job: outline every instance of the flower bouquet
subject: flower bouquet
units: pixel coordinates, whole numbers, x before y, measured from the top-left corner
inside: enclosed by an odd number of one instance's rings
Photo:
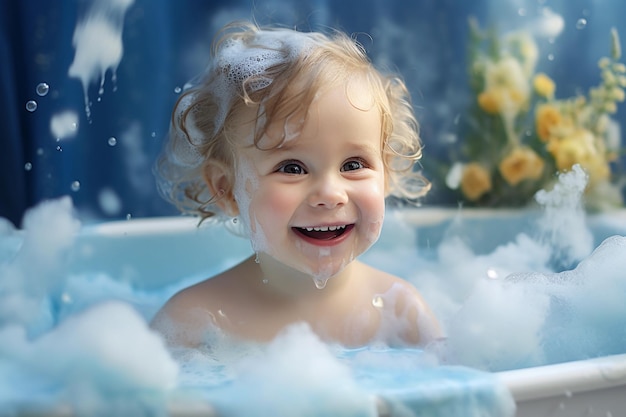
[[[446,182],[447,186],[458,191],[462,200],[471,205],[497,207],[511,207],[528,205],[537,191],[549,187],[558,172],[569,170],[578,163],[588,175],[585,203],[588,209],[602,209],[622,205],[622,182],[616,172],[619,161],[621,142],[620,125],[610,117],[617,111],[617,103],[624,101],[626,84],[626,66],[620,62],[621,53],[618,33],[614,28],[611,32],[612,47],[610,55],[599,60],[601,83],[586,94],[556,99],[556,82],[549,76],[535,70],[539,54],[536,42],[529,33],[522,31],[498,37],[493,30],[483,32],[475,20],[470,19],[469,72],[473,101],[466,116],[461,133],[462,146],[447,171]]]

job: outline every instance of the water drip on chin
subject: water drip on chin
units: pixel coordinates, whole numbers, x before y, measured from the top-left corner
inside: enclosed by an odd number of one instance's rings
[[[330,277],[313,277],[314,285],[315,283],[316,288],[321,290],[325,288],[328,281]]]

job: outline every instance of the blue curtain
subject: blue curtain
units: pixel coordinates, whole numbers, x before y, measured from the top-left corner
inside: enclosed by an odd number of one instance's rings
[[[254,18],[261,23],[272,23],[307,29],[335,27],[358,35],[375,62],[400,71],[411,89],[426,148],[426,159],[443,153],[443,135],[454,128],[455,119],[468,100],[465,55],[468,16],[473,15],[483,22],[507,23],[503,16],[518,20],[523,7],[536,14],[537,1],[461,0],[425,0],[410,2],[399,0],[289,0],[202,1],[136,0],[125,13],[123,23],[123,58],[115,73],[107,70],[101,95],[98,82],[89,86],[88,96],[92,103],[90,117],[86,115],[82,82],[67,75],[75,53],[72,39],[76,26],[98,0],[0,0],[0,215],[19,225],[24,211],[43,200],[70,194],[82,218],[98,220],[175,214],[175,210],[158,196],[151,169],[168,127],[171,109],[178,96],[177,89],[205,66],[212,34],[222,25],[233,19]],[[609,27],[624,24],[617,18],[624,15],[626,5],[616,0],[600,4],[591,0],[556,0],[549,4],[567,20],[555,77],[560,77],[560,87],[568,89],[567,79],[575,79],[570,89],[579,88],[581,75],[591,85],[597,81],[596,59],[607,50]],[[57,141],[50,127],[54,117],[68,110],[76,115],[78,124],[74,137]],[[428,199],[429,204],[451,203],[443,187],[438,185]],[[586,31],[576,31],[571,23],[584,14],[590,22]],[[48,84],[49,92],[43,96],[36,94],[39,83]],[[25,104],[31,100],[37,103],[36,111],[28,111]]]

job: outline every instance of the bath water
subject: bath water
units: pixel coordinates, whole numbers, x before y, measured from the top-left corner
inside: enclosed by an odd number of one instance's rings
[[[563,200],[546,194],[543,216],[528,210],[517,217],[476,221],[470,211],[460,210],[454,221],[418,225],[427,208],[389,213],[380,241],[362,259],[414,282],[437,313],[447,333],[447,341],[422,349],[390,349],[380,346],[351,350],[324,344],[304,324],[291,326],[268,345],[244,343],[215,332],[210,341],[211,350],[168,350],[147,323],[164,302],[178,290],[230,266],[249,253],[249,242],[233,236],[233,245],[218,226],[207,226],[177,237],[167,228],[146,232],[137,240],[127,231],[107,244],[107,233],[92,233],[99,225],[81,226],[68,197],[43,203],[26,213],[22,230],[15,230],[7,220],[0,223],[0,405],[3,413],[69,404],[78,415],[161,415],[177,404],[208,404],[223,415],[285,415],[375,415],[381,408],[394,415],[489,415],[500,416],[513,415],[514,406],[509,393],[490,372],[566,361],[625,352],[626,334],[622,323],[626,316],[624,264],[626,239],[616,235],[599,244],[609,234],[624,232],[610,216],[595,218],[596,236],[589,235],[589,220],[576,205],[569,209],[551,203]],[[545,229],[551,210],[559,210],[570,219],[563,225],[569,232]],[[562,177],[560,184],[573,184],[573,192],[584,186],[584,173],[576,170]],[[559,273],[563,260],[576,266]],[[512,228],[509,241],[501,239],[506,227]],[[575,251],[568,236],[576,236]]]

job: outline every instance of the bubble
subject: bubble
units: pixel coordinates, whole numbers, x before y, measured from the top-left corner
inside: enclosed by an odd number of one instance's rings
[[[486,274],[489,279],[498,279],[498,274],[496,270],[492,268],[488,268],[490,269],[487,269]]]
[[[384,306],[384,302],[383,298],[379,295],[376,295],[372,300],[372,305],[377,308],[383,308]]]
[[[156,132],[152,131],[154,132],[151,132],[151,137],[154,138],[156,137]]]
[[[56,145],[56,149],[58,152],[62,152],[62,148],[59,144],[57,147]]]
[[[37,85],[36,90],[37,95],[42,96],[40,97],[46,96],[49,92],[49,86],[47,83],[43,82]]]
[[[26,104],[26,110],[30,112],[34,112],[37,108],[38,106],[37,102],[33,100],[29,100]]]
[[[269,282],[270,281],[266,278],[263,278],[262,281],[263,284],[268,284]]]
[[[527,14],[526,9],[522,8],[518,9],[518,15],[522,17],[526,16]]]
[[[580,30],[580,29],[584,29],[587,25],[587,20],[584,18],[579,18],[576,23],[576,28]]]
[[[38,148],[37,151],[37,155],[39,156],[41,156],[45,153],[44,152],[43,148]]]
[[[553,61],[555,57],[554,58],[554,54],[550,53],[548,56],[548,60],[551,61]]]
[[[26,162],[24,166],[24,169],[27,171],[31,171],[32,169],[32,163],[28,162]]]
[[[106,187],[101,190],[98,195],[98,202],[101,209],[106,215],[112,216],[117,215],[121,212],[122,208],[122,201],[114,190],[110,188]]]
[[[175,87],[174,91],[177,95],[178,94],[182,92],[182,88],[178,86],[176,87]]]
[[[132,217],[131,213],[127,213],[126,218],[126,220],[131,220]]]
[[[71,190],[75,192],[79,191],[81,186],[80,182],[76,180],[71,183]]]
[[[117,139],[114,137],[110,137],[108,140],[108,145],[112,147],[117,145]]]

